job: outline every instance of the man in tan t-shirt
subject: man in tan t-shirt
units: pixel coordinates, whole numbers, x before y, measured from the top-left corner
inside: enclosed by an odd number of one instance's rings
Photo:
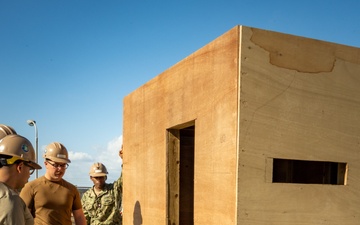
[[[67,150],[64,145],[58,142],[53,142],[47,146],[44,155],[46,171],[45,175],[26,184],[20,194],[34,217],[35,225],[72,225],[71,214],[73,215],[76,225],[86,225],[86,222],[82,208],[80,195],[76,187],[62,178],[63,177],[70,162]]]

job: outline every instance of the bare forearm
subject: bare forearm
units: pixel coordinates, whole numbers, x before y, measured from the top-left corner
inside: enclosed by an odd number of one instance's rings
[[[74,210],[73,213],[74,218],[75,222],[76,225],[86,225],[87,223],[83,212],[82,209],[77,209],[79,210]]]

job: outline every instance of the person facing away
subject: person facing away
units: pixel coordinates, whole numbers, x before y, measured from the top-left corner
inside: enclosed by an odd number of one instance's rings
[[[0,125],[0,225],[33,225],[34,221],[32,216],[26,205],[19,195],[18,190],[22,188],[28,180],[30,176],[34,171],[36,169],[41,169],[41,166],[35,162],[35,152],[33,147],[29,140],[24,137],[17,135],[15,131],[10,129],[3,129],[5,125]]]
[[[34,218],[35,225],[72,225],[71,216],[73,215],[76,225],[85,225],[86,223],[81,204],[80,194],[75,186],[63,178],[70,162],[71,162],[68,157],[68,152],[64,145],[58,142],[52,142],[46,148],[43,157],[45,159],[44,163],[46,170],[45,175],[34,180],[26,184],[19,195],[24,201],[32,214]]]
[[[90,178],[94,185],[83,194],[82,199],[82,203],[85,216],[88,225],[117,225],[122,224],[121,208],[122,188],[122,181],[121,177],[113,183],[110,184],[106,182],[108,172],[104,164],[97,162],[92,165],[89,172]]]
[[[12,134],[17,134],[15,130],[10,126],[4,124],[0,124],[0,140],[6,136]]]

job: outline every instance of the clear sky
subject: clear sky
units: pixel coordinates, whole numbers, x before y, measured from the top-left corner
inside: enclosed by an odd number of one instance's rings
[[[91,186],[88,171],[92,163],[99,161],[104,163],[109,169],[108,181],[112,182],[119,176],[121,169],[121,161],[117,154],[122,142],[122,106],[124,97],[151,79],[232,28],[237,25],[243,25],[353,46],[360,47],[360,0],[311,0],[294,1],[238,0],[146,0],[140,1],[116,0],[0,0],[0,82],[1,88],[0,123],[14,127],[18,133],[28,138],[35,145],[35,129],[25,122],[29,119],[36,120],[39,137],[39,163],[43,165],[42,155],[46,145],[55,141],[63,143],[70,153],[71,164],[64,178],[77,186]],[[39,171],[39,176],[44,175],[44,169]]]

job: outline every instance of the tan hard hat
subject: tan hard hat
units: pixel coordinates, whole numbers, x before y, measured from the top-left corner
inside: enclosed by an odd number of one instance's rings
[[[103,164],[99,162],[95,163],[91,166],[89,173],[90,176],[95,177],[100,177],[107,176],[108,172],[104,164]]]
[[[51,161],[63,163],[69,163],[71,162],[68,157],[68,152],[64,145],[58,142],[53,142],[46,146],[45,153],[43,156],[43,158],[48,159],[52,160]]]
[[[6,136],[0,140],[0,155],[3,155],[12,156],[12,157],[6,160],[8,165],[15,163],[18,160],[25,161],[29,163],[33,168],[37,169],[41,169],[42,167],[38,164],[36,163],[35,158],[35,152],[33,147],[30,141],[24,137],[16,134],[11,134]]]
[[[7,125],[1,124],[0,125],[0,139],[4,138],[7,135],[13,134],[17,134],[15,130],[11,127]]]

